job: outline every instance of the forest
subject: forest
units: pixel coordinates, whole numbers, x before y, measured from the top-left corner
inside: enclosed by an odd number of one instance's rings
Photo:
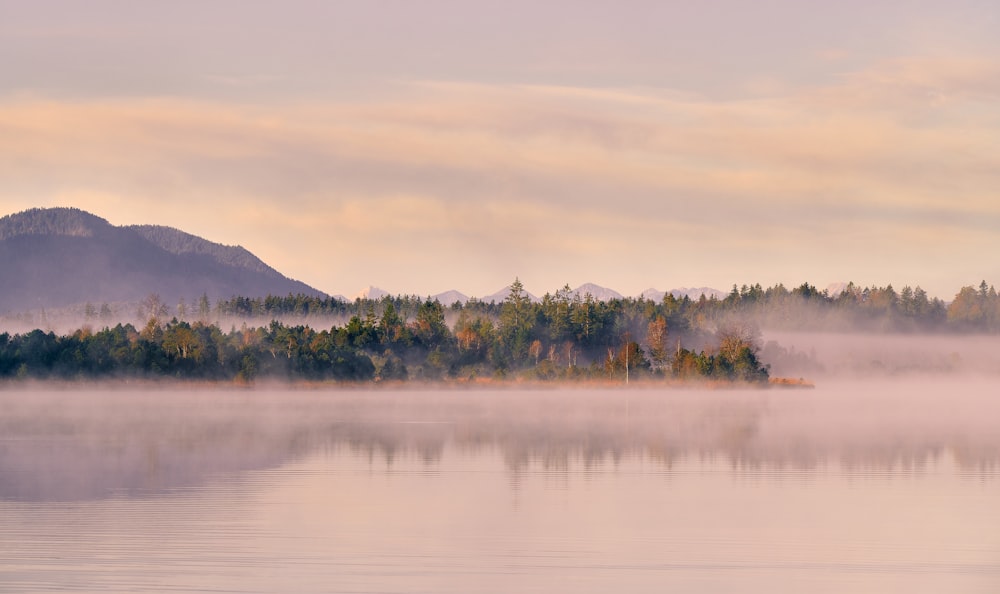
[[[575,294],[566,286],[533,302],[516,278],[506,299],[498,303],[475,301],[447,305],[431,299],[405,296],[349,301],[302,295],[233,298],[212,304],[204,296],[192,307],[179,303],[174,314],[153,294],[135,312],[145,323],[104,324],[111,309],[87,304],[83,327],[64,336],[38,329],[19,334],[0,333],[0,378],[72,379],[101,378],[169,378],[249,382],[261,379],[358,382],[475,380],[479,379],[572,380],[601,379],[615,381],[667,379],[767,383],[770,370],[762,358],[761,329],[907,333],[1000,332],[1000,299],[992,286],[963,287],[949,304],[931,298],[919,287],[895,291],[891,286],[860,288],[851,284],[833,297],[806,283],[789,291],[783,285],[734,287],[725,298],[679,299],[668,293],[661,301],[628,298],[603,301]]]

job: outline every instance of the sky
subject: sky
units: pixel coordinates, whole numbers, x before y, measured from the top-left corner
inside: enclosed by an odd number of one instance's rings
[[[689,1],[281,1],[0,1],[0,216],[35,207],[74,206],[116,224],[164,224],[225,244],[244,246],[279,271],[331,294],[354,295],[369,284],[397,293],[428,295],[452,289],[483,297],[519,279],[536,295],[589,281],[633,296],[648,288],[786,284],[918,285],[947,300],[963,286],[1000,282],[1000,9],[994,1],[913,2]]]

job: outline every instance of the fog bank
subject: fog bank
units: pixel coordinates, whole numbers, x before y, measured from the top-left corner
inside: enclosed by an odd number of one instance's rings
[[[950,377],[973,376],[1000,380],[1000,337],[976,334],[894,334],[779,332],[763,332],[761,359],[771,366],[772,375],[822,379],[887,377],[914,375],[942,375]]]

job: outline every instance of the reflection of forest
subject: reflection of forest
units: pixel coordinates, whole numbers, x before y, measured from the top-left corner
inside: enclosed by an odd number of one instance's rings
[[[282,392],[222,391],[216,392],[0,393],[0,498],[24,500],[72,500],[144,495],[195,487],[220,474],[275,467],[316,452],[348,452],[388,466],[405,457],[436,466],[449,448],[474,456],[498,452],[513,475],[526,471],[561,472],[599,468],[626,459],[642,459],[668,470],[679,462],[724,461],[736,472],[837,469],[847,472],[914,473],[950,458],[962,472],[995,478],[1000,472],[1000,432],[996,431],[997,406],[969,389],[947,398],[887,395],[884,390],[863,395],[847,389],[833,393],[786,393],[743,391],[606,391]]]

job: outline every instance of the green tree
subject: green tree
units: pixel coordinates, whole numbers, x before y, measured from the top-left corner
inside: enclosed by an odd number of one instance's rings
[[[502,344],[507,353],[515,364],[522,364],[527,361],[531,335],[534,319],[530,299],[525,292],[520,280],[516,278],[510,287],[510,292],[503,302],[500,312],[500,335]]]
[[[406,337],[404,321],[398,314],[391,299],[385,297],[383,301],[383,310],[378,325],[378,332],[383,344],[391,346],[405,341]]]
[[[445,321],[443,306],[436,300],[432,300],[428,298],[418,309],[414,326],[416,338],[423,344],[432,348],[436,346],[449,346],[451,334]]]

